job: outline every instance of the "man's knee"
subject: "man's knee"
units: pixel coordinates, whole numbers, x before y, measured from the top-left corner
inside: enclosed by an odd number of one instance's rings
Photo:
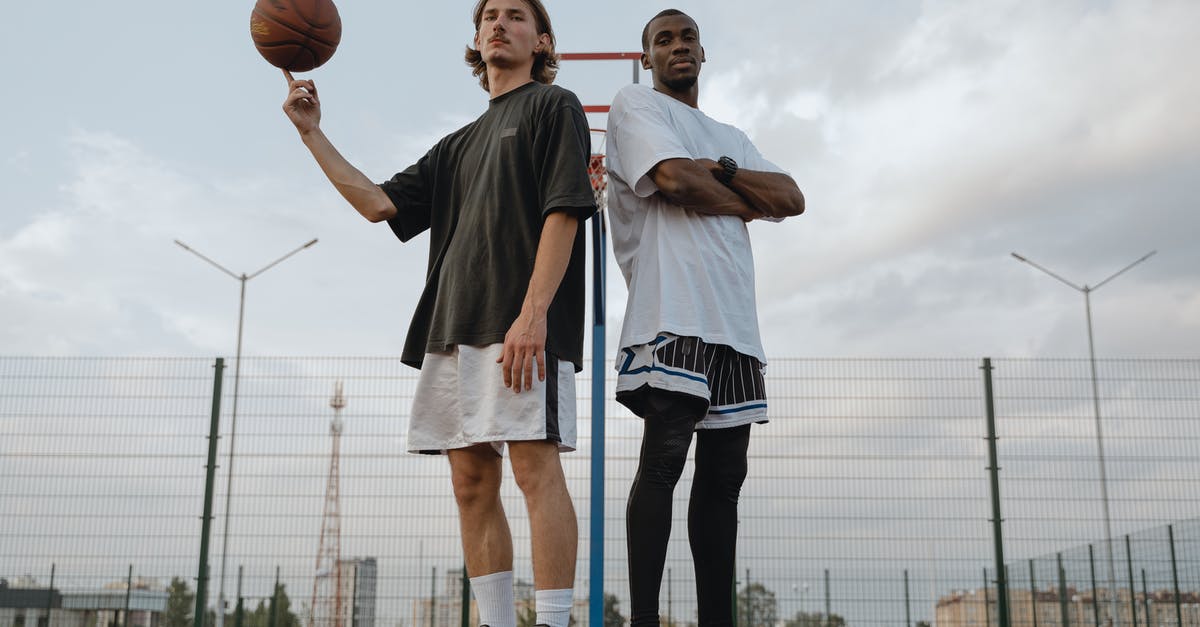
[[[693,485],[693,492],[703,491],[710,495],[736,503],[748,471],[747,450],[750,426],[745,426],[726,429],[703,430],[698,437],[695,478]]]
[[[525,495],[540,494],[547,490],[565,489],[565,480],[561,465],[557,443],[546,441],[530,441],[526,442],[509,442],[510,457],[514,478],[519,488]]]
[[[673,489],[682,474],[687,458],[693,434],[693,422],[688,419],[667,419],[648,417],[646,421],[642,452],[638,472],[638,479],[661,488]]]
[[[487,450],[469,451],[450,451],[451,478],[454,494],[460,507],[469,507],[491,500],[498,499],[501,473],[500,459],[488,445]]]

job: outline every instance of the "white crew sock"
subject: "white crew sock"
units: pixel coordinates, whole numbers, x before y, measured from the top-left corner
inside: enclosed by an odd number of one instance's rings
[[[480,623],[492,627],[516,627],[516,620],[512,571],[504,571],[476,577],[470,578],[470,586],[477,603]]]
[[[573,599],[573,588],[553,590],[535,590],[536,624],[551,627],[568,627]]]

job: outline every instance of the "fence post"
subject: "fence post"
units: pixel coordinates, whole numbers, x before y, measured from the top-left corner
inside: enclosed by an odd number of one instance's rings
[[[238,570],[237,597],[235,608],[235,618],[234,623],[235,627],[243,627],[244,602],[242,589],[244,566],[239,564]]]
[[[1062,555],[1059,551],[1056,555],[1057,572],[1058,576],[1059,598],[1061,625],[1070,625],[1069,609],[1070,601],[1067,595],[1067,590],[1065,572],[1062,561]]]
[[[362,566],[362,562],[357,562],[354,566],[353,571],[352,590],[349,601],[350,605],[349,612],[349,623],[350,627],[358,627],[359,619],[359,613],[358,604],[360,580],[360,573]],[[466,574],[465,563],[463,568],[464,578]]]
[[[668,625],[674,625],[673,610],[672,604],[673,600],[672,595],[673,591],[672,586],[672,569],[667,567],[667,621]],[[598,627],[604,627],[602,625]]]
[[[998,618],[1000,627],[1011,627],[1008,603],[1007,577],[1004,562],[1002,523],[998,474],[999,468],[997,458],[996,431],[991,358],[984,358],[982,367],[984,383],[986,418],[989,464],[988,469],[990,477],[992,520],[995,564],[997,573],[997,586]]]
[[[1170,549],[1171,566],[1174,595],[1174,602],[1176,613],[1177,625],[1183,626],[1181,606],[1181,598],[1178,577],[1175,543],[1172,524],[1167,526]]]
[[[908,570],[906,568],[903,572],[904,595],[905,607],[905,627],[912,627],[911,616],[909,586]]]
[[[436,566],[432,566],[431,575],[430,611],[430,627],[435,627],[436,625],[435,617],[436,613]]]
[[[212,516],[213,490],[215,474],[220,410],[221,406],[221,387],[223,378],[224,358],[217,357],[214,366],[214,377],[206,471],[205,493],[203,507],[201,538],[193,627],[203,627],[205,622],[208,575],[208,555]]]
[[[1143,606],[1147,625],[1152,625],[1152,620],[1150,614],[1149,596],[1145,569],[1141,569],[1141,577],[1143,585]]]
[[[54,596],[54,588],[56,569],[56,564],[52,563],[49,587],[47,593],[47,604],[46,609],[47,623],[47,627],[53,627],[52,620],[51,621]]]
[[[988,582],[986,567],[983,567],[983,590],[984,598],[985,620],[985,627],[991,627],[990,602],[990,595],[988,591],[988,587],[989,581]]]
[[[830,583],[829,570],[824,568],[824,585],[825,607],[825,623],[826,627],[830,627],[831,621],[831,610]]]
[[[461,617],[460,622],[460,627],[469,627],[470,623],[470,583],[468,578],[465,560],[462,567],[461,588],[461,593],[460,597],[462,609],[460,613]]]
[[[1033,619],[1032,622],[1033,627],[1038,627],[1037,598],[1037,588],[1036,584],[1034,563],[1032,559],[1029,562],[1030,583],[1031,597],[1031,607]]]
[[[605,507],[605,458],[606,308],[606,233],[604,211],[592,216],[593,305],[591,431],[590,489],[589,582],[589,626],[594,627],[604,627]]]
[[[1132,563],[1130,536],[1126,533],[1125,539],[1127,563],[1128,581],[1130,593],[1130,605],[1132,621],[1132,627],[1138,627],[1137,611],[1136,606],[1136,591]]]
[[[1095,573],[1094,550],[1094,546],[1089,543],[1088,548],[1089,556],[1090,576],[1092,595],[1092,605],[1094,621],[1094,627],[1100,627],[1100,620],[1097,589]]]
[[[132,588],[132,571],[133,567],[131,563],[128,568],[127,584],[122,622],[123,627],[129,627],[130,600]]]

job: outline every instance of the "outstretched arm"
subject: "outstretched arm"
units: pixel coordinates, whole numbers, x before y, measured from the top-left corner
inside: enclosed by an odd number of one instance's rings
[[[805,199],[797,184],[790,176],[781,173],[739,169],[729,182],[727,187],[764,216],[775,218],[782,218],[802,214],[805,209]],[[719,183],[724,170],[718,162],[706,159],[700,159],[696,162],[706,168],[712,177]]]
[[[717,181],[702,162],[707,160],[695,160],[682,158],[664,160],[656,165],[649,173],[659,192],[671,202],[675,204],[698,213],[710,215],[733,215],[748,220],[765,216],[762,212],[757,210],[737,193]]]
[[[545,348],[547,333],[547,311],[559,287],[569,263],[578,226],[578,218],[564,211],[555,211],[545,218],[535,258],[534,266],[521,311],[505,336],[502,356],[497,361],[501,366],[505,386],[516,392],[532,389],[532,378],[535,360],[539,382],[545,380]]]
[[[396,215],[397,209],[385,193],[359,170],[347,161],[324,134],[319,126],[321,114],[320,103],[315,84],[310,80],[295,80],[289,71],[283,70],[289,84],[289,92],[282,109],[298,130],[304,144],[309,150],[326,176],[338,191],[363,217],[372,222],[384,221]]]

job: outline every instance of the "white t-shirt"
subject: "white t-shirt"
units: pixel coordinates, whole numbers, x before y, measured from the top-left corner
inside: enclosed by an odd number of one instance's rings
[[[651,342],[660,331],[701,338],[707,343],[724,344],[765,363],[756,314],[753,259],[747,227],[740,217],[703,215],[673,204],[662,195],[648,173],[662,161],[675,158],[705,158],[715,160],[726,154],[747,170],[784,172],[764,158],[740,129],[708,118],[703,112],[643,85],[629,85],[619,91],[609,112],[606,146],[609,177],[608,204],[614,253],[630,291],[619,344],[620,348]]]

